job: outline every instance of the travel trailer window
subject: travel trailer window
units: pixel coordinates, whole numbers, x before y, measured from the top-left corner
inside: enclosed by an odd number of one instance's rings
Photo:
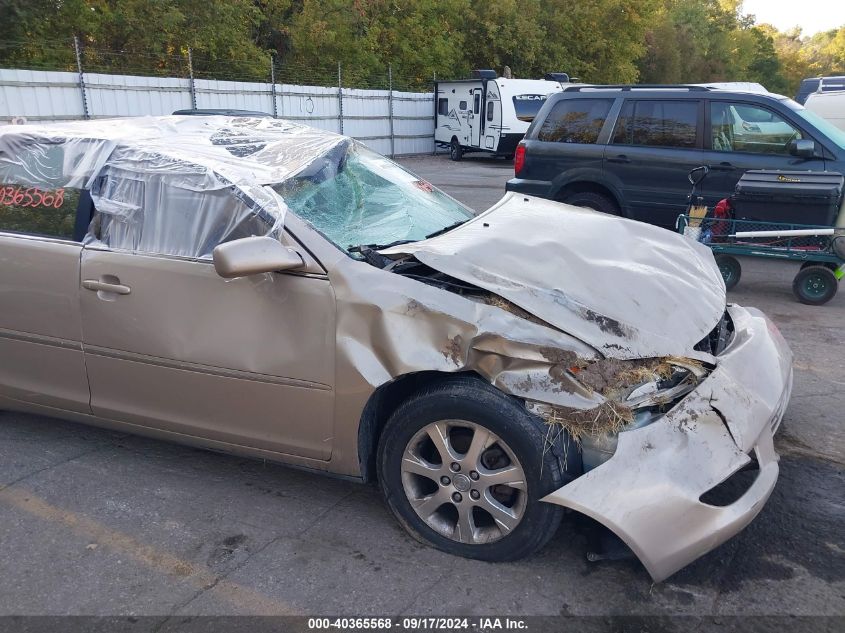
[[[496,105],[492,102],[487,103],[486,121],[493,121],[494,115],[494,105]]]
[[[533,94],[515,95],[513,100],[516,116],[518,120],[529,122],[533,121],[539,111],[545,102],[547,97],[546,95]]]
[[[478,114],[480,110],[480,100],[481,96],[478,92],[474,96],[474,114]]]
[[[463,101],[462,99],[459,104],[459,110],[463,111],[467,110],[467,101]]]
[[[438,100],[438,114],[445,116],[449,115],[448,114],[448,98],[442,98]]]

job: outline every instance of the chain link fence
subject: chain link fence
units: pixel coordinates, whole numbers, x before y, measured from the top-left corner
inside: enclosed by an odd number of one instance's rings
[[[432,92],[435,76],[424,78],[402,74],[388,64],[384,69],[358,68],[338,62],[303,64],[267,55],[265,59],[222,59],[186,48],[169,54],[148,55],[115,51],[85,46],[76,41],[0,42],[0,119],[33,121],[166,114],[179,109],[236,109],[260,111],[278,117],[291,119],[358,138],[386,155],[433,152],[434,104]]]

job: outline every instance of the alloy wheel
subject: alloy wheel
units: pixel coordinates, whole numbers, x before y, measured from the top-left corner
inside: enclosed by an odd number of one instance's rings
[[[403,454],[401,469],[402,485],[407,498],[417,515],[434,530],[452,540],[466,544],[482,544],[497,541],[512,532],[522,520],[527,504],[527,482],[522,466],[506,443],[483,426],[464,420],[443,420],[425,426],[411,438]]]

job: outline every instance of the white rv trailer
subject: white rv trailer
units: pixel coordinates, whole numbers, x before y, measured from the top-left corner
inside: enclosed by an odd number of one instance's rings
[[[435,82],[435,142],[438,147],[449,147],[451,160],[460,160],[465,152],[481,151],[511,158],[518,144],[549,95],[563,90],[570,78],[564,73],[548,73],[543,80],[499,78],[493,70],[478,70],[473,72],[474,78],[470,79]]]

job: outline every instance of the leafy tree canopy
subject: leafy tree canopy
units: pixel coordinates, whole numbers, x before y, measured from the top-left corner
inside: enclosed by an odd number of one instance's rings
[[[473,68],[511,68],[515,77],[538,77],[549,71],[565,71],[588,82],[635,82],[664,83],[722,81],[756,81],[776,92],[792,94],[803,77],[845,73],[845,26],[807,37],[797,29],[782,32],[743,13],[741,0],[419,0],[4,0],[0,5],[0,21],[5,27],[0,49],[2,66],[75,70],[72,36],[77,36],[82,46],[84,67],[89,71],[173,74],[186,72],[186,51],[191,48],[196,75],[216,78],[267,80],[271,54],[284,81],[331,83],[337,79],[337,63],[343,63],[344,85],[385,86],[388,63],[392,65],[396,85],[419,86],[435,77],[463,77]]]

